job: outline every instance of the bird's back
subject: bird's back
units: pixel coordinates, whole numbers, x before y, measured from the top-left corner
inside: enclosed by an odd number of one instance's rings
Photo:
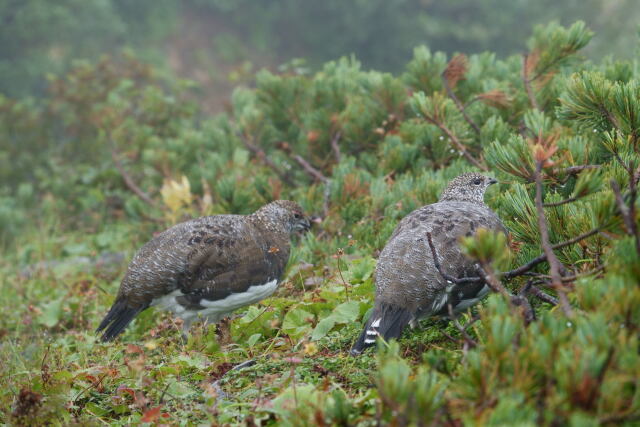
[[[459,246],[459,239],[464,236],[470,236],[479,228],[504,231],[504,227],[493,211],[483,204],[460,201],[446,201],[425,206],[414,211],[400,222],[380,255],[375,273],[377,301],[392,303],[406,308],[415,313],[422,311],[430,311],[432,304],[434,310],[441,308],[441,296],[450,284],[440,274],[435,265],[427,238],[427,233],[431,232],[433,244],[444,272],[455,277],[476,276],[474,263],[463,254]]]
[[[128,297],[131,303],[146,303],[149,297],[166,294],[184,285],[190,280],[194,265],[202,261],[203,256],[218,255],[221,259],[227,257],[223,250],[238,241],[251,240],[248,236],[251,232],[244,221],[244,215],[219,215],[198,218],[177,224],[154,237],[137,251],[127,269],[118,295]]]

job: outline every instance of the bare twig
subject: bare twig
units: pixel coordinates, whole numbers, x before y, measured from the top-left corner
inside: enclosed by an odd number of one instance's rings
[[[555,207],[559,206],[576,201],[577,200],[582,197],[575,196],[557,202],[545,203],[544,202],[543,207]]]
[[[523,54],[522,67],[522,78],[527,95],[531,104],[533,108],[537,110],[542,111],[538,104],[534,94],[531,86],[531,82],[539,76],[535,76],[534,79],[529,79],[528,74],[528,66],[529,54]]]
[[[444,87],[448,95],[453,101],[465,119],[478,135],[481,132],[479,127],[468,115],[465,110],[465,106],[462,104],[453,91],[449,84],[448,80],[446,76],[446,70],[441,75]]]
[[[541,238],[541,243],[548,262],[549,263],[553,287],[555,288],[558,293],[563,311],[568,316],[573,315],[570,307],[561,278],[562,265],[557,258],[553,251],[552,246],[549,240],[549,234],[547,222],[544,212],[542,200],[542,173],[541,175],[543,160],[538,160],[536,164],[535,174],[536,190],[535,204],[538,215],[538,222]]]
[[[529,293],[535,296],[541,300],[555,306],[559,304],[559,303],[558,299],[554,298],[553,296],[549,295],[541,290],[537,287],[533,286],[529,289]]]
[[[337,131],[331,139],[330,142],[333,151],[336,159],[336,163],[340,163],[341,159],[341,152],[338,143],[341,137],[341,132]]]
[[[329,181],[327,177],[326,177],[318,170],[298,154],[293,154],[292,157],[305,171],[308,175],[317,180],[325,183]]]
[[[253,154],[278,175],[281,180],[290,186],[294,186],[294,183],[287,173],[281,170],[267,155],[260,147],[250,142],[239,131],[236,134],[246,148],[253,153]]]
[[[158,204],[150,196],[139,187],[127,172],[122,165],[118,157],[118,153],[116,151],[115,146],[112,146],[111,155],[113,161],[116,168],[119,172],[128,188],[142,200],[146,203],[154,207]]]

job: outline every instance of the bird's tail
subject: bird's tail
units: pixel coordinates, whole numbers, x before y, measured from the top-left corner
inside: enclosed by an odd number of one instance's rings
[[[393,338],[398,338],[401,334],[404,328],[413,317],[412,313],[407,309],[389,304],[377,302],[371,315],[357,341],[351,349],[351,355],[357,355],[375,343],[378,336],[382,337],[386,341]]]
[[[124,299],[116,299],[116,300],[98,327],[96,332],[104,331],[100,339],[104,342],[112,340],[125,329],[128,324],[142,311],[146,308],[145,306],[135,307],[129,307]]]

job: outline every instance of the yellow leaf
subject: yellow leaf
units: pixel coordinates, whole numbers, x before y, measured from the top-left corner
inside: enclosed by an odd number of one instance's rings
[[[170,179],[165,180],[161,189],[161,193],[164,204],[170,209],[172,213],[176,213],[183,208],[187,207],[191,204],[192,198],[189,181],[186,176],[183,175],[180,182]]]

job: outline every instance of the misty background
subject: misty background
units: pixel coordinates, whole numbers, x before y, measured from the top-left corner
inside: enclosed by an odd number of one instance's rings
[[[233,88],[240,84],[250,84],[256,70],[265,67],[277,70],[314,71],[323,62],[352,54],[368,69],[397,72],[410,60],[414,46],[426,45],[433,51],[474,53],[489,50],[503,56],[523,52],[534,25],[556,21],[565,25],[581,19],[597,34],[585,53],[595,60],[610,54],[622,59],[631,57],[637,52],[638,38],[628,36],[637,33],[640,20],[640,6],[637,0],[451,0],[445,1],[425,0],[137,0],[0,0],[0,93],[13,98],[42,94],[47,90],[47,76],[64,72],[76,59],[94,60],[105,54],[121,53],[125,50],[173,75],[199,82],[199,99],[207,112],[220,111]]]

